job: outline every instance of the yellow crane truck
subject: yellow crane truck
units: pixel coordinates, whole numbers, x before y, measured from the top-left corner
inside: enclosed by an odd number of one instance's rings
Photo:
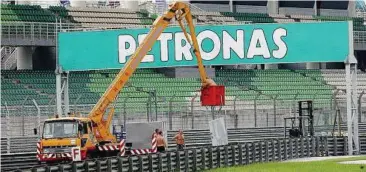
[[[193,51],[197,59],[200,76],[202,83],[202,89],[201,102],[204,95],[207,97],[217,96],[215,92],[209,90],[218,87],[212,80],[208,78],[203,65],[199,47],[197,40],[190,10],[187,4],[180,2],[173,2],[169,7],[168,11],[154,21],[152,28],[146,37],[118,74],[114,80],[93,108],[87,117],[57,117],[44,121],[42,136],[40,140],[37,144],[37,157],[40,162],[51,162],[68,161],[73,160],[73,149],[78,147],[80,156],[78,160],[83,160],[94,157],[113,156],[118,154],[120,147],[114,135],[110,132],[110,128],[114,113],[114,109],[111,105],[115,100],[117,96],[128,80],[133,74],[145,55],[146,55],[163,31],[170,23],[174,16],[182,29],[188,42],[193,45]],[[187,32],[181,21],[186,18],[190,33]]]

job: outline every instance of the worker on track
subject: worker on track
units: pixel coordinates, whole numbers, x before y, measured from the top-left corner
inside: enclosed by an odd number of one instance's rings
[[[158,133],[159,133],[159,129],[155,129],[155,130],[152,135],[152,139],[157,137]]]
[[[177,145],[177,150],[179,151],[184,149],[184,135],[181,129],[180,129],[176,135],[174,137],[175,140]]]
[[[167,145],[167,144],[163,136],[163,135],[162,131],[159,131],[158,135],[156,137],[157,147],[157,151],[160,152],[165,152]]]

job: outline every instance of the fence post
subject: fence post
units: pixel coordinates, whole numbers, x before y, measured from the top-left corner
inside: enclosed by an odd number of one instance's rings
[[[11,134],[10,131],[10,114],[7,104],[7,102],[5,102],[6,116],[6,131],[7,147],[7,151],[8,155],[10,153],[10,149],[11,145],[9,144],[11,144],[10,139]]]
[[[276,160],[276,156],[275,145],[276,144],[275,140],[271,139],[271,143],[272,149],[271,148],[272,154],[272,161],[275,161]]]
[[[334,142],[333,140],[333,146],[334,150],[333,154],[335,157],[338,153],[337,145],[338,145],[337,141],[337,137],[333,137]]]
[[[128,158],[128,162],[129,168],[128,166],[129,171],[133,171],[133,161],[131,156],[129,156]]]
[[[236,109],[236,105],[237,95],[235,95],[234,100],[234,114],[235,118],[234,121],[235,119],[234,123],[234,127],[237,128],[238,128],[238,115]]]
[[[74,109],[73,110],[75,113],[78,112],[77,104],[79,100],[82,96],[82,94],[78,94],[78,95],[75,101],[74,102]]]
[[[163,166],[162,161],[162,157],[160,153],[158,153],[158,172],[162,172],[163,171],[162,168]]]
[[[242,146],[244,146],[242,144],[238,144],[238,146],[239,152],[238,150],[239,154],[239,157],[238,155],[239,161],[239,165],[242,165],[243,163],[243,150]]]
[[[205,159],[206,155],[206,151],[205,148],[201,148],[201,159],[202,165],[201,170],[205,170],[206,168],[206,157]]]
[[[283,142],[279,139],[277,139],[277,145],[278,143],[277,147],[277,151],[278,159],[280,161],[282,161],[282,146],[281,142]]]
[[[101,172],[101,165],[99,160],[96,160],[96,170],[97,172]]]
[[[77,172],[78,170],[77,171],[77,166],[76,162],[73,162],[72,165],[72,172]],[[111,169],[107,168],[108,171],[111,171],[109,170]],[[107,167],[108,167],[108,166],[107,165]]]
[[[226,144],[224,147],[224,154],[225,152],[224,159],[224,164],[227,168],[228,164],[228,147]]]
[[[316,154],[316,137],[312,136],[314,137],[311,137],[311,142],[312,146],[311,146],[312,148],[311,153],[312,151],[312,155],[310,156],[314,157],[318,156]]]
[[[292,109],[293,108],[292,112],[293,112],[292,116],[295,116],[296,114],[296,110],[294,109],[297,109],[297,105],[296,101],[299,94],[299,92],[297,92],[293,98],[293,100],[292,107],[293,105]]]
[[[285,139],[283,139],[284,143],[284,160],[287,160],[287,156],[288,158],[287,153],[288,155],[287,146],[288,148],[287,141],[288,141],[285,137]]]
[[[192,116],[191,122],[192,124],[191,129],[194,129],[194,108],[193,110],[194,105],[194,101],[198,96],[198,94],[194,94],[196,95],[191,99],[191,118]]]
[[[304,137],[301,137],[300,140],[300,151],[301,149],[300,153],[300,157],[303,158],[304,156],[304,145],[305,147],[304,142]]]
[[[195,171],[196,171],[197,167],[197,153],[196,149],[191,150],[194,152],[192,152],[193,154],[193,160],[192,158],[193,163],[192,170]]]
[[[32,100],[37,110],[37,121],[35,127],[36,128],[37,128],[39,132],[38,133],[38,137],[37,137],[39,140],[41,133],[40,135],[41,121],[41,116],[40,118],[41,114],[40,109],[35,99]]]
[[[24,114],[22,114],[22,136],[25,136],[25,121]],[[23,101],[20,108],[20,112],[21,112],[25,111],[23,109],[25,104],[29,97],[30,96],[26,96],[26,97]]]
[[[306,141],[306,153],[307,157],[310,157],[310,141],[308,136],[305,137]]]
[[[167,152],[167,167],[168,171],[172,171],[172,165],[171,152]]]
[[[175,97],[175,93],[173,96],[169,101],[169,110],[168,114],[169,126],[169,130],[172,130],[172,122],[173,124],[172,119],[172,115],[173,111],[172,113],[172,107],[173,101]]]
[[[235,148],[235,146],[233,145],[231,145],[231,153],[232,157],[231,155],[232,159],[232,164],[230,165],[235,166],[236,164],[236,156],[235,151],[236,153]]]
[[[184,158],[185,162],[184,165],[185,163],[185,171],[188,171],[189,169],[189,157],[190,159],[189,154],[189,150],[185,150],[184,152],[185,158],[184,156],[185,160]]]
[[[246,160],[245,164],[248,165],[250,161],[250,156],[248,155],[250,155],[249,151],[250,151],[249,147],[249,143],[245,143],[246,158],[245,162]]]
[[[316,145],[316,149],[315,147],[316,153],[317,158],[319,155],[319,137],[317,137],[319,136],[315,137]]]
[[[260,93],[256,95],[254,101],[254,127],[257,127],[257,100],[260,95]]]
[[[328,142],[328,138],[326,135],[324,138],[324,150],[325,152],[323,154],[324,156],[328,156],[329,154]]]
[[[153,165],[152,154],[148,154],[148,165],[149,171],[153,171]]]
[[[264,151],[263,147],[263,143],[265,142],[262,141],[257,142],[259,143],[258,147],[259,145],[259,162],[263,162],[263,149]]]
[[[217,167],[221,167],[221,156],[220,151],[221,153],[220,148],[221,147],[216,147],[217,157]]]
[[[269,147],[268,140],[266,140],[265,143],[265,161],[268,162],[269,162]]]
[[[252,151],[251,149],[252,153],[252,163],[256,163],[256,154],[257,156],[256,147],[256,142],[252,142]]]
[[[276,126],[276,122],[277,116],[276,118],[277,115],[276,114],[277,112],[276,111],[277,99],[279,95],[278,93],[277,95],[273,97],[273,107],[274,119],[273,117],[274,121],[274,126]]]
[[[299,151],[298,153],[299,149],[299,139],[297,138],[295,138],[295,151],[296,149],[295,153],[296,153],[295,157],[298,158],[299,158]]]
[[[138,156],[138,160],[139,164],[138,162],[139,170],[141,172],[143,172],[143,168],[144,164],[143,161],[143,157],[142,156]]]
[[[180,155],[180,151],[176,151],[176,171],[181,171],[181,166]]]
[[[359,111],[358,120],[360,124],[362,121],[362,117],[361,119],[362,113],[362,107],[361,102],[362,104],[362,98],[365,93],[365,91],[362,91],[359,96],[358,101],[358,113]]]
[[[124,131],[121,132],[125,132],[126,130],[126,124],[127,116],[126,118],[127,114],[126,109],[126,104],[128,100],[130,95],[128,93],[127,97],[123,100],[123,110],[124,108],[123,113],[123,127]]]
[[[62,164],[61,163],[58,167],[59,172],[64,172],[65,170],[64,169],[64,165]],[[86,172],[88,172],[87,170]],[[86,164],[87,164],[87,163],[86,162]],[[37,170],[36,169],[36,171],[37,171]]]
[[[347,137],[343,137],[344,141],[344,155],[347,155],[348,153],[348,138]]]
[[[213,167],[213,156],[212,147],[210,147],[208,148],[209,158],[209,169],[212,169]]]

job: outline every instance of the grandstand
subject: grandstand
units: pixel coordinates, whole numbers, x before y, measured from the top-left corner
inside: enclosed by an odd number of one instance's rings
[[[1,52],[2,58],[1,84],[2,106],[6,102],[8,106],[34,105],[31,99],[35,99],[40,106],[54,105],[56,90],[55,65],[56,53],[53,49],[56,45],[54,32],[59,30],[55,22],[59,25],[74,29],[117,28],[123,28],[150,27],[159,12],[150,8],[135,8],[123,6],[107,6],[89,7],[71,4],[67,6],[57,6],[53,5],[45,7],[38,5],[16,4],[1,4],[1,10],[2,34],[7,42],[2,42]],[[340,90],[336,97],[340,102],[344,102],[345,96],[345,86],[343,64],[302,64],[280,65],[273,66],[269,65],[238,66],[245,69],[237,69],[229,66],[224,69],[216,69],[214,79],[227,87],[227,105],[223,110],[242,109],[254,109],[253,99],[264,109],[274,108],[271,102],[275,99],[281,102],[278,106],[287,107],[297,100],[314,99],[317,108],[329,108],[332,103],[332,97],[336,90]],[[353,21],[355,33],[355,48],[357,57],[359,61],[358,82],[360,93],[366,90],[366,75],[364,71],[366,42],[364,20],[362,16],[357,17],[353,2],[332,4],[323,2],[318,4],[313,2],[296,4],[287,2],[277,2],[277,6],[272,1],[244,2],[234,1],[230,3],[226,1],[207,1],[203,2],[191,1],[195,23],[204,24],[272,23],[338,21]],[[190,112],[191,101],[196,94],[200,84],[199,78],[193,76],[185,78],[172,78],[157,70],[151,69],[139,69],[135,74],[117,100],[117,113],[122,113],[125,98],[129,97],[127,105],[128,114],[145,114],[149,95],[140,90],[151,91],[156,90],[157,101],[160,112],[169,112],[169,100],[174,101],[173,111],[179,111]],[[89,105],[94,105],[113,79],[118,69],[109,70],[69,72],[70,104]],[[206,110],[198,108],[199,100],[195,99],[195,110]],[[150,7],[156,5],[150,2],[145,2],[144,7]],[[364,108],[366,101],[366,95],[361,101]],[[22,46],[33,46],[32,50]]]

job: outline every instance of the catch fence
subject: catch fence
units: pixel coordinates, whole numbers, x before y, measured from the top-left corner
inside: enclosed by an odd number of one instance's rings
[[[138,104],[142,106],[126,106],[126,104],[134,104],[127,99],[125,102],[117,102],[115,109],[115,115],[113,121],[113,125],[120,125],[124,124],[124,119],[127,122],[142,122],[159,120],[160,121],[166,121],[169,130],[174,130],[181,129],[185,130],[192,129],[208,129],[210,119],[224,118],[227,128],[249,128],[272,127],[284,127],[284,118],[298,116],[297,107],[297,101],[300,99],[286,100],[269,99],[265,100],[244,100],[236,99],[227,101],[225,106],[213,108],[205,107],[200,106],[199,97],[193,96],[191,99],[184,102],[166,98],[158,97],[156,103],[152,101],[141,104]],[[54,116],[56,113],[56,107],[53,99],[46,105],[38,105],[37,100],[31,100],[26,98],[21,106],[7,106],[5,101],[1,109],[2,137],[33,136],[33,128],[42,128],[42,124],[44,120]],[[335,101],[331,99],[319,101],[314,95],[314,126],[325,126],[342,124],[346,124],[346,102],[339,100]],[[80,105],[76,102],[70,102],[70,112],[86,117],[93,107],[93,104],[86,104]],[[366,110],[366,104],[360,96],[359,109],[359,122],[365,122]]]

